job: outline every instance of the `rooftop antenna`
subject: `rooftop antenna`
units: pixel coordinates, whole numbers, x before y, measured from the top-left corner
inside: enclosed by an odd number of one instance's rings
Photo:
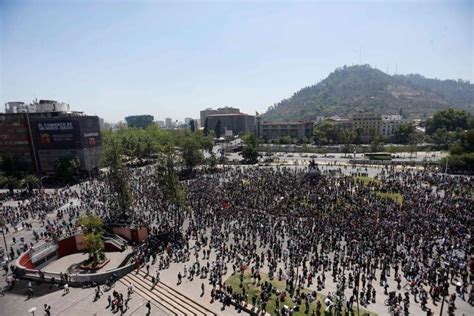
[[[399,74],[398,73],[398,66],[396,63],[395,71],[395,75]]]

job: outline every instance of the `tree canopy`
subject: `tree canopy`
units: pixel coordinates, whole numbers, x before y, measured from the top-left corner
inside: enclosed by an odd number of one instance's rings
[[[444,129],[449,132],[454,132],[460,130],[465,130],[469,128],[474,128],[473,123],[473,119],[470,114],[463,110],[458,110],[450,108],[448,109],[442,110],[435,113],[432,118],[428,119],[426,123],[426,131],[428,134],[432,134],[436,133],[439,129]]]
[[[247,164],[254,164],[258,162],[258,140],[254,134],[246,134],[242,137],[243,139],[244,145],[242,150],[243,162]]]

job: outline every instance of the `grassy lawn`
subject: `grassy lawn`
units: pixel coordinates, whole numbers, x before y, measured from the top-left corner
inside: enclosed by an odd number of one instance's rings
[[[396,202],[401,205],[402,203],[403,205],[403,197],[401,194],[397,193],[391,193],[377,192],[377,195],[381,197],[382,198],[386,198],[394,200]]]
[[[380,183],[380,180],[376,179],[372,178],[374,177],[362,176],[353,176],[353,178],[357,181],[363,182],[361,183],[366,186],[372,184],[376,184]]]
[[[252,304],[252,297],[255,296],[260,297],[261,289],[257,285],[252,283],[251,272],[247,269],[244,274],[243,285],[246,289],[248,296],[248,303]],[[242,293],[242,289],[240,287],[240,273],[236,273],[228,278],[225,283],[231,286],[234,292]],[[261,283],[269,282],[281,292],[285,289],[285,281],[279,281],[275,277],[271,282],[267,274],[261,273]],[[270,315],[275,315],[275,309],[277,297],[276,294],[272,294],[266,306],[266,310]],[[300,312],[295,312],[292,314],[296,316],[303,315],[310,315],[316,308],[316,301],[313,301],[310,305],[310,309],[309,314],[304,314],[305,308],[304,302],[300,306]],[[280,309],[284,304],[291,308],[294,304],[288,292],[284,302],[280,302]],[[317,296],[317,300],[320,301],[322,306],[321,311],[323,314],[326,307],[324,303],[325,296],[318,293]],[[360,315],[378,315],[367,311],[361,308],[360,311]],[[300,291],[306,293],[312,292],[308,289],[304,289]],[[355,304],[352,308],[356,309]]]

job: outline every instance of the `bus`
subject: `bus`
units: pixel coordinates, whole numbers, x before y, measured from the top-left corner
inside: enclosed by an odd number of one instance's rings
[[[381,152],[377,152],[379,153],[366,153],[365,156],[367,159],[372,160],[392,160],[392,155],[389,153]]]

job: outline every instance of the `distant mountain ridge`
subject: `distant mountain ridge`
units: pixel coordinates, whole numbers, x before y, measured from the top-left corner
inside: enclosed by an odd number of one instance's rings
[[[403,75],[389,75],[368,65],[358,65],[356,66],[346,66],[337,69],[326,78],[317,84],[301,89],[292,96],[268,108],[267,112],[263,114],[264,120],[272,121],[293,120],[315,120],[317,116],[337,115],[346,116],[358,111],[385,114],[399,114],[400,110],[405,118],[426,118],[432,115],[436,111],[450,107],[474,112],[474,85],[469,82],[461,80],[447,80],[429,79],[417,74]]]

